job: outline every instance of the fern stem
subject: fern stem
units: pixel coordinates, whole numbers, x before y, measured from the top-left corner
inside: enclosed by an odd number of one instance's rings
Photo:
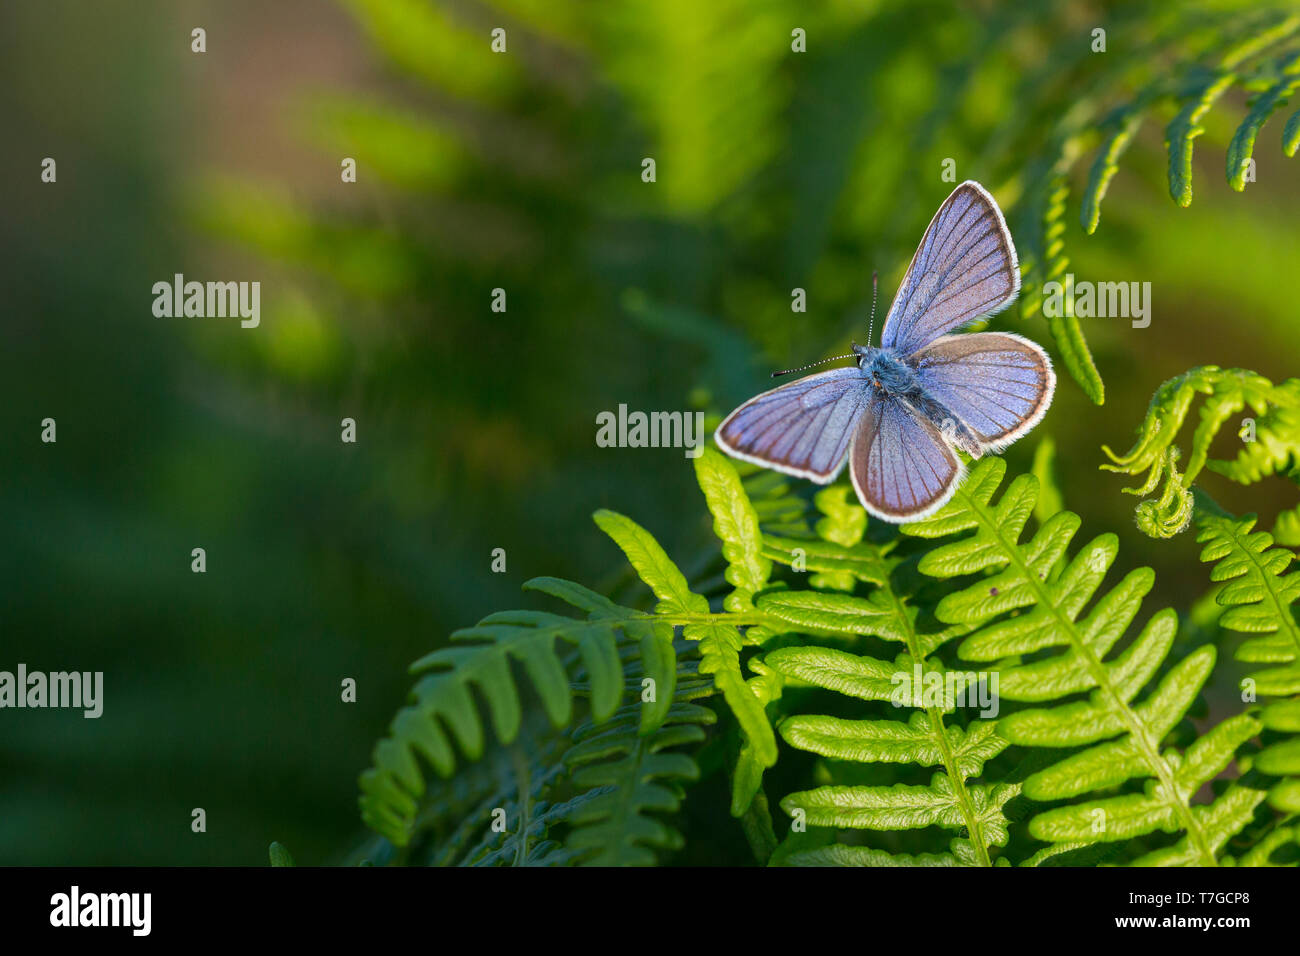
[[[528,760],[516,745],[510,748],[512,762],[514,766],[520,805],[519,840],[513,865],[517,867],[525,865],[528,857],[528,832],[531,824],[530,777]]]
[[[965,493],[964,488],[956,493],[965,498],[967,505],[985,527],[1003,546],[1003,551],[1035,592],[1038,605],[1048,609],[1070,641],[1072,648],[1084,661],[1098,688],[1105,693],[1122,719],[1148,767],[1159,781],[1164,793],[1176,795],[1178,790],[1174,776],[1165,760],[1159,755],[1159,741],[1151,739],[1146,727],[1112,685],[1106,668],[1087,644],[1079,639],[1073,621],[1052,598],[1039,575],[1022,557],[1018,542],[1004,536],[1001,526],[981,501]],[[1202,865],[1217,866],[1218,862],[1201,826],[1185,801],[1174,798],[1171,807],[1178,815],[1189,838],[1196,845]]]
[[[981,866],[991,866],[992,862],[981,824],[966,787],[965,777],[958,764],[944,731],[943,710],[937,707],[926,707],[925,711],[936,743],[942,752],[944,769],[953,786],[971,843]],[[914,661],[923,662],[927,655],[922,649],[911,618],[907,613],[904,602],[888,584],[879,587],[889,596],[905,634],[905,644]]]

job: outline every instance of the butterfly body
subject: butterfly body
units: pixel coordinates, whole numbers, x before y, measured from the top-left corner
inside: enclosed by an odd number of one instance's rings
[[[915,370],[896,350],[863,346],[854,346],[858,366],[868,377],[876,393],[885,397],[904,397],[919,393],[921,389]]]
[[[824,484],[833,481],[847,462],[858,499],[871,514],[896,523],[924,517],[946,504],[965,474],[957,449],[974,458],[1013,442],[1040,421],[1054,394],[1055,378],[1048,355],[1034,342],[1012,333],[990,332],[959,335],[947,334],[1005,307],[1019,292],[1019,271],[1012,239],[994,199],[976,182],[959,185],[939,209],[924,236],[886,318],[881,347],[853,346],[856,366],[813,374],[755,397],[732,412],[716,430],[716,443],[730,455]]]
[[[976,459],[983,454],[983,447],[974,434],[951,409],[925,389],[919,367],[894,349],[854,346],[859,367],[863,370],[877,399],[881,401],[891,400],[901,402],[938,427],[947,439]]]

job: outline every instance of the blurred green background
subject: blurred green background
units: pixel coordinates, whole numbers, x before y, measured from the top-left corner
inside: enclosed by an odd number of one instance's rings
[[[604,505],[633,516],[682,557],[704,542],[708,523],[680,450],[596,448],[595,414],[616,409],[724,411],[769,384],[766,371],[812,361],[865,338],[872,268],[880,269],[884,309],[931,215],[953,186],[940,178],[944,159],[991,188],[1015,218],[1029,166],[1050,150],[1054,125],[1088,95],[1113,108],[1116,93],[1081,82],[1104,69],[1161,71],[1127,45],[1153,7],[1130,3],[981,3],[770,0],[276,0],[9,0],[0,7],[4,285],[0,514],[0,669],[104,671],[104,717],[61,711],[0,711],[0,864],[255,864],[278,839],[303,863],[337,862],[360,839],[355,780],[410,684],[405,665],[491,610],[523,604],[522,581],[548,573],[600,585],[622,562],[587,516]],[[1263,129],[1256,182],[1238,196],[1223,181],[1224,148],[1247,106],[1233,91],[1203,121],[1190,209],[1169,201],[1161,121],[1146,124],[1110,189],[1096,236],[1081,233],[1075,188],[1064,237],[1078,279],[1152,282],[1152,324],[1084,320],[1108,396],[1097,408],[1067,376],[1041,428],[1007,454],[1023,470],[1040,436],[1055,436],[1062,488],[1088,533],[1119,531],[1122,567],[1151,563],[1159,578],[1148,607],[1186,607],[1207,585],[1190,535],[1157,544],[1137,534],[1120,478],[1098,471],[1101,443],[1125,449],[1157,384],[1195,364],[1241,365],[1277,380],[1298,373],[1293,278],[1299,255],[1297,168],[1281,155],[1281,118]],[[244,331],[234,319],[154,318],[151,285],[179,272],[198,280],[261,281],[262,326]],[[1226,508],[1268,515],[1294,503],[1284,482],[1245,490],[1209,474],[1202,483]],[[998,321],[1054,348],[1041,317],[1024,323],[1014,311]],[[1107,53],[1089,52],[1093,26],[1109,28]],[[357,159],[358,183],[340,182],[341,158]],[[191,548],[207,549],[207,573],[190,573]],[[57,159],[57,184],[40,183],[40,161]],[[340,442],[341,418],[357,420],[357,444]],[[39,441],[43,418],[57,419],[57,444]],[[807,289],[808,312],[790,312],[793,288]],[[357,703],[340,702],[340,681],[357,680]],[[192,28],[206,29],[207,53],[190,52]],[[206,809],[207,833],[190,832],[192,808]],[[492,28],[507,29],[507,52],[491,53]],[[656,158],[657,183],[641,182],[642,158]],[[507,312],[490,311],[492,289],[506,289]],[[507,549],[507,573],[490,571],[496,547]],[[807,31],[807,53],[791,52],[793,29]],[[1092,155],[1069,171],[1077,188]],[[1216,16],[1239,5],[1201,4]]]

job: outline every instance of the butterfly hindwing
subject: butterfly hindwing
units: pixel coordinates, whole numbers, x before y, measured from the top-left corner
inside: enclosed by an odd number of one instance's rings
[[[838,474],[846,458],[858,422],[864,413],[868,390],[863,373],[857,367],[836,369],[815,374],[761,394],[737,408],[717,428],[714,439],[723,450],[738,458],[821,483],[828,483]]]
[[[899,399],[873,396],[857,431],[849,457],[852,483],[863,506],[874,516],[895,523],[919,519],[942,507],[949,499],[963,476],[963,467],[937,426],[921,416]]]
[[[979,184],[969,180],[956,188],[941,206],[926,231],[888,313],[883,330],[882,345],[908,355],[942,335],[955,330],[980,317],[999,311],[1012,301],[1019,291],[1020,279],[1015,248],[1001,212],[993,198]]]
[[[986,449],[995,450],[1012,442],[1030,429],[1042,418],[1054,395],[1055,377],[1050,360],[1044,350],[1034,342],[1010,333],[987,332],[944,336],[917,351],[913,356],[919,381],[928,395],[941,403],[966,425]]]

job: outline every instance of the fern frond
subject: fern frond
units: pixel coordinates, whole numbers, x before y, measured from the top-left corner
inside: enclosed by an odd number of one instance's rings
[[[766,586],[772,570],[771,561],[763,555],[762,540],[758,515],[751,504],[736,470],[727,459],[713,448],[705,447],[695,461],[696,477],[714,520],[713,530],[722,543],[722,555],[727,562],[726,579],[736,589],[723,600],[725,609],[736,612],[752,609],[754,595]]]
[[[484,751],[486,733],[473,689],[485,700],[497,741],[508,744],[518,735],[523,710],[512,664],[520,664],[553,727],[564,727],[571,721],[573,696],[580,690],[597,722],[616,712],[624,696],[624,645],[635,645],[646,678],[652,679],[656,690],[642,706],[642,730],[648,734],[662,721],[674,696],[677,677],[671,623],[662,617],[626,608],[576,583],[553,578],[537,578],[524,587],[550,594],[588,613],[586,620],[538,611],[506,611],[487,616],[477,626],[453,633],[454,646],[437,650],[411,665],[414,673],[428,672],[411,691],[412,702],[395,716],[388,737],[376,744],[372,768],[361,776],[363,820],[398,846],[407,845],[425,786],[421,758],[441,777],[450,777],[458,764],[453,741],[469,761],[479,760]],[[666,611],[688,606],[708,616],[707,602],[690,592],[683,577],[649,535],[628,520],[609,512],[597,518],[619,532],[637,559],[660,584],[666,596],[659,607]]]
[[[1268,776],[1283,778],[1270,788],[1268,802],[1281,813],[1300,813],[1300,696],[1300,657],[1300,571],[1289,570],[1297,555],[1287,549],[1275,546],[1270,534],[1253,530],[1257,518],[1253,514],[1235,519],[1201,495],[1197,512],[1198,542],[1204,543],[1201,561],[1215,562],[1210,574],[1212,582],[1226,582],[1217,595],[1217,602],[1226,609],[1218,620],[1222,628],[1250,635],[1236,650],[1237,659],[1246,663],[1275,665],[1249,674],[1243,681],[1243,700],[1254,700],[1256,694],[1293,699],[1270,701],[1258,714],[1263,727],[1270,732],[1263,748],[1252,760],[1253,769]]]
[[[1117,26],[1110,42],[1123,42],[1128,55],[1113,63],[1100,56],[1098,69],[1079,69],[1073,108],[1059,116],[1043,151],[1025,173],[1023,163],[1016,169],[1014,182],[1028,179],[1016,216],[1024,270],[1021,313],[1027,319],[1040,309],[1042,286],[1067,274],[1064,221],[1070,174],[1077,161],[1099,140],[1083,189],[1078,218],[1085,235],[1094,233],[1100,221],[1102,204],[1126,151],[1135,143],[1146,117],[1170,106],[1177,112],[1165,128],[1169,193],[1181,207],[1191,203],[1194,141],[1204,133],[1206,117],[1228,90],[1255,86],[1263,76],[1276,81],[1257,99],[1228,152],[1228,181],[1239,190],[1259,127],[1295,88],[1291,74],[1300,51],[1300,16],[1284,5],[1245,14],[1238,10],[1198,11],[1185,17],[1139,18]],[[1046,316],[1064,367],[1096,405],[1104,401],[1104,386],[1076,317],[1068,306],[1060,316]],[[1283,149],[1292,156],[1300,144],[1300,122],[1288,122]],[[1106,110],[1105,103],[1121,103]]]
[[[685,576],[649,532],[627,517],[602,508],[593,515],[595,522],[621,549],[640,578],[660,599],[654,610],[657,614],[691,616],[709,614],[708,600],[692,592]]]
[[[1074,311],[1072,296],[1062,298],[1062,308],[1059,315],[1045,315],[1049,331],[1056,345],[1063,364],[1094,404],[1104,405],[1104,384]],[[1069,190],[1068,180],[1060,174],[1052,182],[1046,193],[1042,225],[1042,259],[1040,273],[1041,279],[1036,285],[1040,288],[1051,282],[1063,282],[1068,271],[1070,262],[1064,251],[1065,214]],[[1036,301],[1033,306],[1041,309],[1041,303]]]
[[[740,651],[745,642],[758,642],[768,632],[753,627],[744,637],[737,628],[718,624],[687,626],[683,635],[700,641],[701,673],[710,674],[739,723],[744,739],[732,777],[731,815],[743,818],[760,789],[763,771],[777,762],[776,736],[766,715],[766,706],[780,691],[780,683],[766,674],[747,681],[740,667]],[[737,588],[723,600],[725,609],[740,612],[754,610],[754,596],[768,584],[772,569],[772,560],[765,556],[759,517],[732,462],[712,448],[706,447],[695,462],[696,476],[714,519],[714,530],[722,544],[722,553],[728,564],[726,579]]]
[[[862,541],[866,528],[866,512],[858,504],[851,490],[843,484],[822,489],[814,495],[815,506],[822,516],[815,524],[815,532],[819,541],[849,549],[856,547]],[[835,570],[809,567],[812,572],[808,581],[814,588],[847,591],[851,591],[858,579],[864,579],[864,568]],[[888,574],[882,562],[883,573]]]
[[[905,719],[847,719],[823,714],[787,716],[778,727],[788,745],[832,760],[864,764],[903,764],[935,769],[926,784],[899,783],[889,786],[826,786],[786,795],[780,806],[801,824],[838,829],[899,830],[936,826],[960,831],[949,853],[912,855],[839,844],[777,854],[785,865],[991,865],[994,847],[1005,845],[1008,836],[1003,807],[1019,786],[974,784],[985,763],[1006,748],[990,721],[973,720],[965,727],[955,720],[958,698],[964,703],[979,682],[976,674],[949,674],[934,653],[965,628],[926,632],[916,626],[919,610],[891,584],[891,572],[902,559],[887,557],[879,546],[861,543],[866,513],[845,501],[842,488],[819,492],[819,505],[828,516],[817,525],[838,560],[826,583],[833,591],[776,590],[759,597],[758,608],[765,614],[802,635],[822,635],[842,641],[868,636],[903,645],[893,661],[817,644],[776,648],[763,656],[762,666],[777,673],[786,687],[818,687],[861,701],[888,703],[912,711]],[[865,598],[850,594],[844,576],[875,586]]]
[[[1213,864],[1226,839],[1245,825],[1263,794],[1237,785],[1210,806],[1193,806],[1191,797],[1229,764],[1237,748],[1260,730],[1258,722],[1247,714],[1228,719],[1181,752],[1160,745],[1188,711],[1209,676],[1216,656],[1213,646],[1200,647],[1171,665],[1141,702],[1137,695],[1157,677],[1173,646],[1178,620],[1171,609],[1156,613],[1122,652],[1109,657],[1133,622],[1155,579],[1149,568],[1132,571],[1108,592],[1094,598],[1119,549],[1114,535],[1100,535],[1061,563],[1080,524],[1071,512],[1057,512],[1026,541],[1020,541],[1037,495],[1036,479],[1020,475],[994,503],[1006,466],[1000,459],[982,459],[950,503],[930,518],[904,526],[903,533],[929,538],[963,537],[930,549],[921,559],[920,571],[938,577],[982,573],[975,582],[945,596],[934,611],[938,620],[973,628],[957,650],[963,660],[998,663],[999,693],[1004,699],[1041,705],[1085,692],[1087,699],[1024,709],[999,718],[996,732],[1010,743],[1026,747],[1085,748],[1026,778],[1023,795],[1039,802],[1069,800],[1145,780],[1144,791],[1099,797],[1039,812],[1029,823],[1030,835],[1053,844],[1083,844],[1126,840],[1158,830],[1185,834],[1182,843],[1143,862]]]
[[[1080,221],[1085,233],[1092,235],[1096,230],[1100,220],[1101,203],[1115,174],[1119,171],[1119,159],[1128,148],[1139,131],[1154,94],[1153,89],[1119,112],[1112,122],[1116,127],[1105,142],[1093,163],[1082,197],[1080,211]]]
[[[514,748],[505,748],[501,753],[499,769],[502,786],[492,799],[481,804],[477,812],[465,815],[460,822],[457,835],[440,846],[448,864],[453,860],[449,853],[455,848],[455,864],[465,866],[542,865],[555,848],[554,842],[546,839],[548,829],[572,811],[572,803],[551,804],[544,796],[561,776],[563,767],[556,762],[533,767],[524,752]],[[481,837],[477,843],[470,842],[476,829]]]
[[[529,819],[546,802],[561,778],[559,757],[564,744],[564,731],[553,729],[541,714],[530,713],[519,736],[511,745],[494,741],[478,761],[460,767],[451,779],[434,778],[419,803],[418,812],[408,825],[406,842],[385,841],[394,852],[371,855],[395,857],[409,864],[440,866],[472,866],[511,839],[513,828],[530,828],[524,843],[531,848],[542,837]],[[515,864],[521,862],[517,853],[505,853],[492,857],[493,863]]]
[[[1290,117],[1284,128],[1283,137],[1283,149],[1286,157],[1293,157],[1300,146],[1300,109]]]
[[[733,777],[732,815],[740,817],[749,807],[762,769],[776,763],[776,739],[765,713],[765,702],[757,693],[764,682],[747,682],[741,668],[741,649],[752,640],[737,626],[762,623],[760,617],[752,612],[752,594],[765,585],[772,563],[763,555],[757,516],[730,461],[710,448],[696,460],[696,474],[713,515],[715,531],[722,541],[728,568],[726,577],[736,588],[723,603],[735,616],[711,615],[707,599],[690,591],[688,582],[649,533],[627,518],[608,511],[597,512],[596,521],[624,551],[643,582],[661,598],[655,613],[672,616],[683,625],[683,636],[699,643],[700,673],[712,676],[715,686],[738,721],[745,738],[744,760],[748,772]]]
[[[890,568],[878,546],[861,544],[845,545],[821,539],[794,539],[765,534],[763,539],[764,555],[771,560],[790,566],[797,571],[811,573],[810,582],[815,587],[837,590],[851,590],[857,580],[879,584],[886,580]]]
[[[1300,51],[1285,58],[1279,65],[1280,76],[1268,90],[1259,95],[1234,135],[1227,152],[1227,174],[1230,185],[1239,192],[1244,189],[1257,135],[1268,117],[1286,101],[1300,86]]]
[[[362,815],[366,823],[400,846],[407,842],[410,825],[426,785],[416,757],[425,758],[440,776],[450,776],[457,764],[453,740],[470,761],[483,754],[485,732],[480,712],[473,698],[472,687],[485,697],[497,739],[508,744],[518,733],[523,709],[510,662],[518,661],[530,678],[553,725],[562,726],[570,720],[572,701],[569,667],[577,663],[556,651],[557,640],[573,646],[592,679],[592,712],[607,718],[618,706],[624,688],[615,627],[609,620],[594,618],[583,621],[538,611],[508,611],[489,615],[475,627],[453,633],[452,639],[465,644],[434,651],[411,666],[412,673],[427,672],[411,691],[412,702],[394,718],[389,737],[376,744],[373,768],[362,775]]]
[[[1300,17],[1286,16],[1269,27],[1235,40],[1220,56],[1216,65],[1210,69],[1193,68],[1191,80],[1179,94],[1184,104],[1166,131],[1169,156],[1169,184],[1171,197],[1181,206],[1189,206],[1192,200],[1192,163],[1193,141],[1205,131],[1200,122],[1219,98],[1228,90],[1243,80],[1242,66],[1277,44],[1292,39],[1300,29]],[[1228,161],[1228,176],[1230,183],[1240,170],[1240,164],[1235,166],[1231,149]],[[1288,62],[1293,54],[1285,54],[1280,62]]]
[[[1141,504],[1137,512],[1139,528],[1152,537],[1169,537],[1185,528],[1192,509],[1190,487],[1204,467],[1245,485],[1300,466],[1300,379],[1289,379],[1278,385],[1252,371],[1207,365],[1196,367],[1162,384],[1153,395],[1134,447],[1120,456],[1104,445],[1102,450],[1112,461],[1101,469],[1131,475],[1148,474],[1142,486],[1124,489],[1125,493],[1147,495],[1163,485],[1159,499]],[[1244,446],[1232,460],[1209,459],[1210,445],[1225,423],[1248,408],[1254,417],[1245,419],[1239,432]],[[1205,396],[1199,410],[1200,421],[1193,433],[1186,470],[1180,475],[1174,465],[1180,454],[1175,441],[1197,395]]]
[[[574,733],[574,745],[565,756],[565,764],[574,769],[573,784],[588,791],[573,802],[563,819],[572,826],[564,846],[585,866],[654,865],[658,853],[678,849],[682,844],[681,834],[656,816],[677,812],[683,796],[680,784],[697,780],[700,771],[691,756],[672,749],[704,740],[703,726],[717,720],[712,711],[684,701],[674,702],[661,725],[649,734],[638,733],[639,714],[636,705],[625,707],[606,724],[585,723]]]
[[[1274,546],[1271,534],[1253,530],[1257,518],[1252,514],[1238,519],[1209,507],[1208,499],[1202,498],[1202,508],[1197,512],[1198,542],[1205,543],[1200,560],[1215,563],[1210,576],[1213,582],[1228,582],[1218,593],[1217,603],[1226,608],[1218,623],[1226,629],[1253,635],[1236,650],[1238,659],[1250,663],[1295,664],[1300,655],[1300,630],[1295,605],[1300,599],[1300,572],[1287,570],[1296,557],[1290,550]],[[1300,666],[1273,668],[1248,675],[1256,691],[1267,695],[1300,694]]]
[[[827,846],[785,854],[781,865],[813,867],[831,866],[842,867],[891,867],[895,866],[916,867],[947,867],[960,865],[956,856],[950,853],[932,854],[894,854],[866,847],[835,843]]]

